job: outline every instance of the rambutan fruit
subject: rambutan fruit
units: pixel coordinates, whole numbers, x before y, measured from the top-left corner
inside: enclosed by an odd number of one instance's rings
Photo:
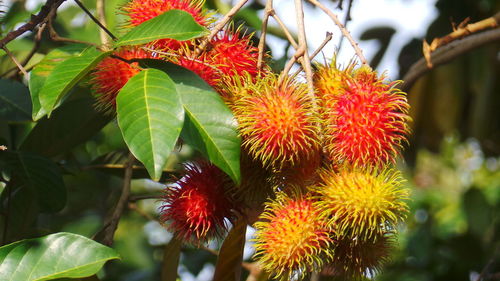
[[[114,109],[116,106],[116,96],[121,89],[128,81],[132,77],[141,71],[137,63],[128,63],[124,61],[125,60],[148,58],[152,58],[154,57],[152,53],[145,51],[139,47],[133,48],[123,48],[118,50],[113,53],[114,57],[107,57],[97,64],[90,76],[90,82],[93,93],[97,100],[97,107],[104,110]],[[116,57],[124,58],[124,60],[116,58]]]
[[[176,9],[185,11],[192,15],[195,21],[202,26],[206,26],[211,22],[210,17],[202,8],[205,0],[131,0],[121,8],[123,12],[128,18],[126,26],[131,27],[137,26],[144,22],[171,10]],[[181,42],[173,39],[162,39],[155,42],[154,45],[156,49],[164,50],[168,49],[173,50],[180,48]]]
[[[327,249],[332,242],[329,231],[325,222],[319,217],[319,212],[315,207],[312,200],[303,195],[290,196],[281,192],[277,196],[276,200],[271,201],[266,204],[264,212],[261,215],[261,220],[255,223],[256,232],[254,240],[256,252],[255,257],[265,271],[269,272],[275,277],[282,280],[288,280],[296,274],[301,275],[305,273],[319,270],[328,256]]]
[[[232,102],[231,107],[239,125],[239,131],[243,141],[242,145],[249,153],[253,157],[260,160],[264,165],[281,169],[284,165],[297,163],[301,159],[305,158],[319,150],[318,129],[318,119],[313,109],[306,85],[287,79],[280,84],[276,75],[270,74],[260,78],[254,83],[249,83],[237,92],[233,92],[236,96]]]
[[[203,243],[211,239],[221,237],[227,229],[227,222],[231,222],[235,219],[237,207],[228,192],[232,187],[232,182],[230,178],[216,166],[204,161],[196,163],[185,164],[185,175],[168,189],[161,208],[160,216],[162,221],[167,223],[168,228],[180,239],[186,242],[197,244]]]
[[[367,240],[395,229],[395,225],[406,217],[408,210],[406,202],[409,196],[409,191],[402,186],[402,178],[400,172],[388,169],[380,172],[373,170],[355,168],[353,169],[344,168],[336,172],[324,169],[320,173],[321,183],[311,188],[315,195],[316,202],[315,206],[320,210],[322,215],[329,218],[329,223],[335,226],[336,231],[341,235],[346,236],[359,240]]]
[[[364,240],[360,241],[349,237],[342,237],[337,239],[333,244],[332,251],[333,253],[331,262],[328,263],[323,271],[324,274],[339,277],[343,277],[343,280],[360,280],[367,276],[372,276],[380,271],[383,265],[389,261],[392,250],[395,248],[395,239],[393,233],[387,233],[379,236],[375,239]]]
[[[331,159],[339,163],[348,163],[352,165],[367,166],[373,165],[380,168],[387,164],[394,161],[409,132],[409,106],[405,94],[395,88],[395,83],[384,84],[383,77],[379,78],[375,72],[369,68],[364,66],[352,72],[352,78],[350,66],[344,72],[332,67],[325,68],[316,75],[317,87],[323,98],[323,112],[322,117],[325,130],[325,137],[326,147]]]

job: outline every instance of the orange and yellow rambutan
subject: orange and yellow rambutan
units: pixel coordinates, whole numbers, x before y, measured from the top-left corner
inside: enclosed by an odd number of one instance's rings
[[[372,277],[381,270],[383,265],[389,261],[391,254],[395,247],[395,240],[394,233],[388,233],[380,235],[375,239],[363,240],[357,240],[350,237],[343,237],[336,239],[331,249],[333,253],[331,261],[325,266],[324,274],[338,277],[342,277],[342,280],[361,280],[365,277]]]
[[[326,250],[332,242],[329,229],[319,215],[319,211],[315,207],[312,200],[303,195],[288,196],[283,193],[279,193],[276,199],[267,203],[259,221],[255,223],[256,232],[254,240],[256,252],[255,257],[259,262],[263,269],[275,277],[281,280],[290,280],[290,277],[297,275],[300,276],[308,272],[317,271],[322,267],[324,260],[329,254]]]
[[[271,166],[279,169],[286,165],[296,163],[301,159],[305,158],[319,150],[318,131],[318,119],[312,108],[312,103],[308,94],[307,86],[290,79],[285,79],[281,84],[276,75],[271,74],[260,78],[254,83],[249,83],[237,92],[233,92],[235,97],[231,107],[239,125],[239,131],[243,141],[242,145],[249,153],[253,157],[260,160],[266,166]]]
[[[406,139],[409,132],[409,106],[405,94],[395,88],[396,83],[385,83],[382,77],[378,77],[376,72],[365,66],[353,71],[351,66],[342,72],[333,66],[321,68],[316,77],[318,91],[323,100],[322,109],[322,117],[325,130],[325,145],[331,159],[338,163],[346,163],[359,166],[374,166],[381,167],[394,161]]]
[[[204,0],[131,0],[121,8],[123,12],[128,18],[126,25],[128,27],[133,27],[162,14],[168,11],[176,9],[185,11],[192,15],[195,21],[202,26],[206,26],[211,22],[210,17],[203,9]],[[180,41],[172,39],[162,39],[155,42],[154,45],[156,49],[167,50],[178,49],[181,45]]]
[[[230,178],[216,166],[207,162],[203,161],[196,163],[186,164],[184,176],[168,188],[161,209],[161,220],[167,223],[168,228],[181,240],[195,244],[203,243],[211,239],[221,237],[227,228],[227,223],[234,220],[236,213],[237,207],[229,194],[229,192],[232,187],[232,182]]]
[[[97,105],[99,109],[108,110],[116,108],[116,97],[118,93],[131,77],[135,75],[141,71],[137,63],[129,63],[125,61],[127,60],[149,58],[154,58],[153,54],[144,50],[139,47],[135,47],[131,48],[123,48],[118,50],[113,53],[114,57],[107,57],[99,63],[91,74],[90,82],[93,93],[98,101]]]
[[[316,206],[335,228],[339,234],[360,240],[368,240],[395,229],[396,224],[403,220],[409,211],[406,202],[409,196],[409,191],[401,185],[403,180],[399,171],[389,170],[378,171],[374,169],[344,168],[336,172],[324,169],[320,173],[321,183],[311,188],[316,194]]]

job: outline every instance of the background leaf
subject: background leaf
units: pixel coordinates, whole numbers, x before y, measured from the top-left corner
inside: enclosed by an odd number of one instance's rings
[[[19,241],[0,248],[0,271],[5,281],[16,281],[20,280],[27,281],[35,280],[39,281],[60,278],[76,278],[90,276],[96,273],[103,265],[106,261],[120,258],[114,250],[82,236],[70,233],[62,233],[52,234],[44,237]]]
[[[177,277],[177,268],[178,268],[181,251],[182,242],[174,237],[173,237],[165,247],[164,251],[162,264],[161,281],[176,281]]]
[[[10,122],[14,122],[31,121],[31,103],[28,88],[22,84],[16,81],[10,80],[0,79],[0,119]]]
[[[15,177],[24,185],[30,189],[35,191],[38,199],[38,203],[42,211],[51,212],[56,212],[60,210],[65,206],[66,200],[66,191],[63,180],[58,167],[55,163],[48,159],[33,153],[17,151],[5,151],[0,154],[0,156],[5,162]]]
[[[236,182],[240,182],[240,149],[241,141],[238,135],[236,122],[231,111],[224,103],[218,94],[204,81],[198,76],[192,72],[182,67],[162,61],[149,59],[151,60],[142,60],[145,66],[156,68],[164,71],[169,74],[174,81],[177,90],[181,96],[183,105],[186,113],[186,118],[181,136],[184,141],[202,153],[212,162],[224,171]]]
[[[26,151],[30,151],[38,153],[47,157],[51,157],[64,154],[73,149],[75,146],[84,142],[94,135],[113,119],[113,116],[105,114],[96,110],[93,105],[94,100],[90,97],[76,99],[69,101],[53,112],[53,116],[49,119],[46,118],[39,121],[29,134],[21,145],[20,149]]]
[[[135,27],[121,38],[118,41],[115,45],[117,47],[128,45],[135,45],[147,43],[159,39],[169,38],[181,41],[187,40],[199,37],[206,33],[206,29],[196,23],[191,14],[180,10],[170,10],[160,15],[153,18]]]
[[[45,110],[41,106],[39,95],[40,91],[45,83],[46,79],[52,72],[57,65],[76,54],[81,53],[85,49],[85,45],[75,44],[55,49],[48,53],[33,69],[30,73],[29,84],[30,93],[33,107],[32,110],[32,117],[34,120],[38,120],[46,114]]]
[[[154,69],[146,69],[130,79],[127,83],[120,91],[117,97],[117,116],[118,122],[127,145],[136,158],[142,162],[153,179],[157,180],[161,177],[161,173],[167,159],[174,147],[181,131],[184,120],[184,110],[181,103],[180,97],[176,90],[175,85],[168,75],[161,71]]]
[[[51,113],[63,96],[67,93],[90,71],[109,53],[104,53],[99,51],[93,47],[89,47],[80,54],[70,58],[57,65],[47,78],[39,94],[39,98],[41,106],[46,113],[50,116]]]
[[[239,281],[241,278],[241,270],[243,258],[243,253],[245,242],[245,237],[248,221],[244,218],[240,218],[235,224],[224,241],[221,247],[217,261],[213,281]]]

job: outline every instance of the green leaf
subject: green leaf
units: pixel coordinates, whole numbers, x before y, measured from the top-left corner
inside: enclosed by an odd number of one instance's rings
[[[120,91],[117,97],[117,120],[125,141],[130,150],[137,159],[142,162],[153,179],[157,180],[161,177],[161,173],[167,159],[174,147],[180,134],[184,120],[184,112],[179,95],[176,90],[175,85],[168,75],[161,71],[154,69],[146,69],[131,78]]]
[[[23,184],[30,189],[35,191],[37,195],[39,205],[42,211],[51,212],[56,212],[62,209],[66,203],[66,191],[63,180],[58,167],[55,163],[48,159],[33,153],[17,151],[5,151],[0,154],[0,158],[4,159],[12,173]]]
[[[192,39],[202,36],[206,33],[206,29],[197,23],[189,13],[181,10],[170,10],[135,27],[122,37],[118,41],[115,45],[117,47],[127,45],[137,45],[147,43],[155,40],[169,38],[181,41]]]
[[[94,101],[91,97],[86,97],[72,100],[65,103],[55,111],[50,119],[45,118],[39,121],[29,134],[21,145],[20,150],[35,152],[47,157],[51,157],[64,154],[72,150],[75,146],[84,142],[94,135],[113,119],[113,116],[105,114],[96,110],[93,105]]]
[[[85,46],[80,44],[76,44],[74,45],[70,45],[55,49],[48,53],[33,69],[30,73],[29,86],[33,108],[32,109],[32,116],[33,120],[38,120],[46,114],[45,110],[41,106],[39,95],[40,91],[44,85],[47,78],[53,71],[56,66],[66,60],[72,57],[73,55],[81,53],[85,48]]]
[[[158,60],[145,59],[140,62],[145,66],[163,70],[174,80],[177,90],[181,96],[183,105],[186,113],[186,119],[181,136],[184,141],[202,153],[213,163],[229,175],[235,182],[239,183],[240,179],[240,151],[241,141],[238,135],[237,128],[237,124],[231,111],[224,103],[220,97],[207,83],[194,73],[184,68],[177,65]]]
[[[69,92],[78,82],[100,62],[103,58],[109,54],[109,52],[104,53],[99,51],[93,47],[89,47],[78,55],[70,58],[57,65],[47,78],[39,94],[39,98],[41,106],[48,115],[50,117],[51,112],[57,105],[65,94]]]
[[[111,248],[107,247],[85,237],[70,233],[61,232],[39,238],[23,240],[4,246],[0,248],[0,271],[5,281],[35,281],[50,280],[58,278],[77,278],[90,276],[99,271],[106,261],[119,258],[118,254]]]
[[[31,121],[31,104],[29,94],[27,87],[20,83],[16,81],[1,79],[0,82],[0,118],[9,122],[16,122]]]
[[[161,281],[177,281],[177,268],[178,268],[181,251],[182,246],[182,242],[174,237],[170,241],[165,247],[163,256],[161,276]]]
[[[235,224],[222,244],[217,261],[213,281],[239,281],[241,278],[241,267],[243,259],[243,252],[246,239],[247,220],[244,218],[240,218]]]

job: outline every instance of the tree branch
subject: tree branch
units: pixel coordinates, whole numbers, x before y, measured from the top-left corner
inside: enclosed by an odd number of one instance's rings
[[[66,0],[48,0],[42,7],[40,11],[37,15],[32,15],[30,21],[15,30],[8,33],[5,37],[0,40],[0,48],[3,48],[6,44],[15,39],[23,34],[28,31],[32,31],[39,25],[47,22],[50,16],[51,9],[56,9]]]
[[[468,36],[462,39],[454,41],[444,46],[438,48],[431,54],[431,58],[434,67],[444,64],[458,57],[463,54],[487,44],[497,41],[500,41],[500,28],[495,28],[495,29],[486,31]],[[426,58],[422,58],[412,65],[407,73],[405,74],[399,87],[402,91],[407,92],[410,90],[413,85],[419,78],[432,69],[427,66]]]
[[[113,35],[111,31],[110,31],[93,15],[92,14],[79,0],[74,0],[76,3],[98,26],[110,36],[113,40],[117,40],[117,36]]]
[[[130,152],[128,159],[127,164],[124,175],[123,183],[122,192],[115,208],[111,216],[107,218],[105,223],[102,229],[94,236],[94,240],[98,241],[105,245],[109,246],[113,244],[114,236],[116,230],[120,219],[126,206],[127,206],[130,194],[131,179],[132,179],[133,164],[136,158]]]

